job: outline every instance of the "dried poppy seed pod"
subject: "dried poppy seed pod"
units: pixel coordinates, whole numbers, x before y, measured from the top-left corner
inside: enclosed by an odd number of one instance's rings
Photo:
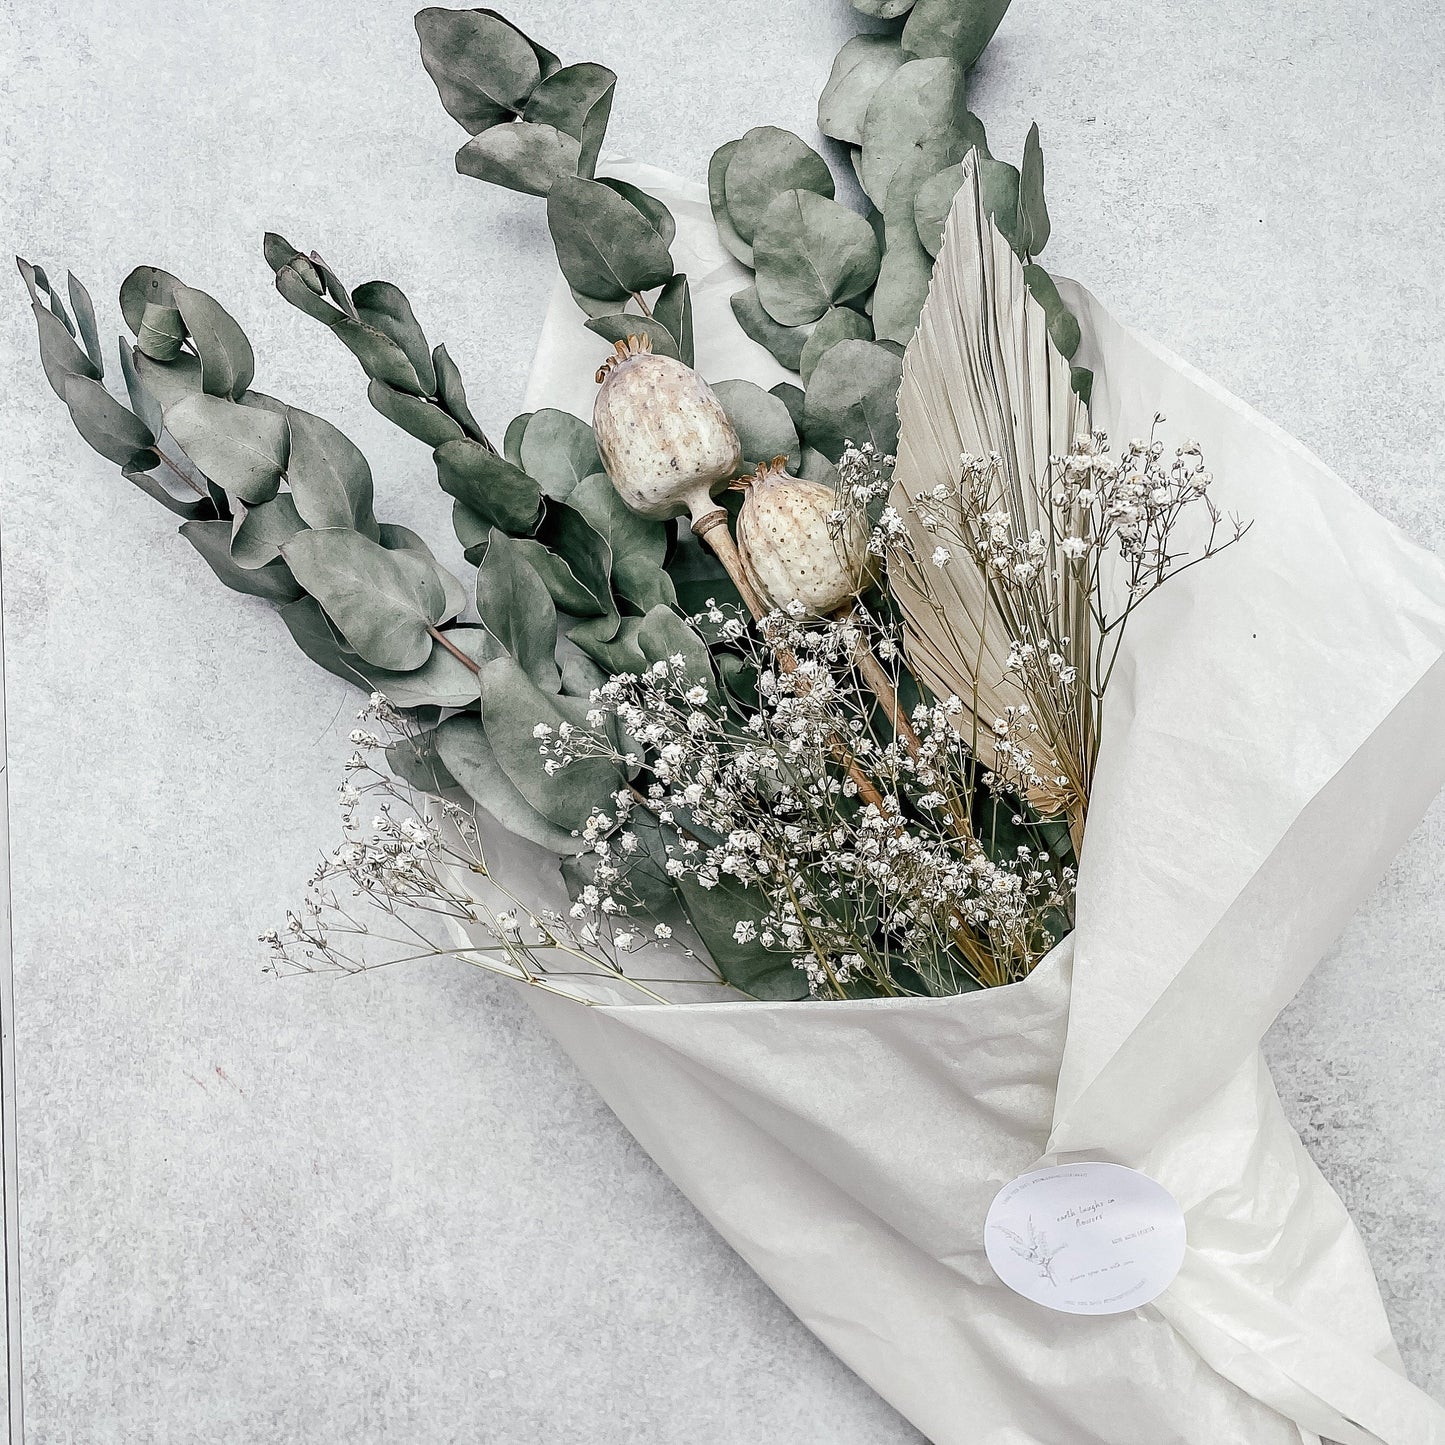
[[[712,500],[712,491],[735,476],[741,461],[740,441],[722,406],[700,375],[679,361],[652,354],[650,338],[632,336],[615,344],[615,352],[595,374],[600,387],[594,406],[594,433],[602,460],[614,488],[629,507],[643,516],[664,519],[688,512],[694,533],[716,553],[754,616],[761,616],[766,609],[743,571],[728,525],[726,511]]]
[[[742,457],[738,436],[717,398],[698,373],[679,361],[652,353],[649,337],[631,337],[616,343],[615,353],[596,373],[600,387],[594,406],[594,433],[604,465],[617,492],[631,509],[647,517],[663,519],[688,511],[696,518],[714,508],[710,493],[736,475]]]
[[[867,551],[867,533],[856,519],[850,519],[841,530],[828,520],[838,507],[832,488],[787,474],[785,458],[777,457],[744,483],[747,492],[738,520],[738,545],[743,567],[755,590],[774,606],[783,609],[798,601],[813,616],[828,616],[844,606],[870,583],[877,562]]]

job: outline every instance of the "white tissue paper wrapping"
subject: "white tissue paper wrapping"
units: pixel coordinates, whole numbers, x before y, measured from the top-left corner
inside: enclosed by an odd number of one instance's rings
[[[1063,286],[1085,336],[1079,362],[1096,370],[1092,422],[1119,442],[1146,432],[1156,411],[1202,443],[1218,503],[1255,523],[1238,548],[1174,581],[1135,616],[1111,689],[1078,886],[1077,929],[1023,983],[955,998],[815,1004],[730,1003],[588,1007],[529,990],[533,1005],[621,1120],[713,1225],[824,1342],[937,1445],[1290,1445],[1323,1438],[1345,1445],[1445,1445],[1445,1411],[1403,1377],[1370,1266],[1350,1218],[1285,1121],[1258,1043],[1445,782],[1445,568],[1374,513],[1304,448],[1189,366],[1115,321],[1086,290]],[[1057,1314],[1006,1290],[984,1257],[984,1217],[999,1187],[1040,1163],[1085,1157],[1136,1167],[1168,1187],[1187,1213],[1188,1249],[1181,1274],[1153,1305],[1108,1318]],[[691,281],[700,372],[772,385],[788,376],[734,324],[727,298],[749,278],[718,244],[703,189],[644,166],[609,167],[667,202],[679,223],[673,258]],[[558,282],[539,345],[526,401],[590,417],[601,344]],[[501,845],[542,908],[564,902],[555,866],[525,843]]]

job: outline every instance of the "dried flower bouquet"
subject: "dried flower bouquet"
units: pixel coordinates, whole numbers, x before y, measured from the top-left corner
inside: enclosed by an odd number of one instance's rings
[[[1004,15],[1007,0],[854,1],[884,26],[845,45],[819,103],[819,128],[850,150],[867,215],[838,200],[830,166],[798,136],[763,126],[717,150],[704,194],[642,167],[598,167],[617,77],[594,63],[567,65],[493,11],[421,11],[421,54],[447,109],[472,136],[456,156],[462,172],[543,198],[563,280],[545,326],[529,409],[495,446],[471,412],[461,374],[390,282],[347,289],[319,254],[265,239],[282,297],[331,329],[362,366],[375,409],[430,447],[475,584],[465,587],[415,534],[375,518],[367,461],[330,423],[255,391],[247,337],[214,299],[149,266],[122,286],[124,405],[108,389],[90,296],[23,262],[48,378],[88,442],[168,509],[223,583],[272,603],[307,656],[368,692],[342,797],[344,840],[313,877],[306,906],[270,937],[277,970],[358,969],[442,952],[517,979],[622,1119],[714,1223],[827,1342],[936,1441],[1379,1441],[1445,1441],[1440,1410],[1388,1368],[1389,1328],[1347,1218],[1290,1135],[1254,1054],[1260,1035],[1445,772],[1428,720],[1442,688],[1443,578],[1294,445],[1037,264],[1050,232],[1037,127],[1017,168],[992,156],[965,81]],[[1166,1186],[1189,1219],[1178,1278],[1077,1323],[1005,1288],[984,1255],[985,1217],[1000,1185],[1034,1166],[1086,1158],[1129,1164]],[[1323,588],[1339,621],[1326,697],[1315,659]],[[1381,758],[1407,745],[1423,760],[1409,779],[1377,777]],[[1333,880],[1330,900],[1301,907],[1300,879]]]

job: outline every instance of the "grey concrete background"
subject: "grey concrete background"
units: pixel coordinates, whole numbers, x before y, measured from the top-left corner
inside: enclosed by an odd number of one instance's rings
[[[17,278],[0,307],[5,541],[30,1434],[34,1442],[662,1442],[881,1445],[918,1437],[823,1351],[690,1211],[507,991],[466,970],[436,966],[344,983],[263,979],[256,932],[279,919],[334,826],[333,794],[355,696],[305,663],[267,610],[221,590],[155,507],[75,439],[33,360],[33,333]],[[1032,117],[1043,123],[1055,233],[1049,260],[1314,447],[1382,511],[1430,547],[1445,543],[1441,411],[1442,31],[1433,4],[1298,0],[1270,5],[1016,0],[974,89],[996,147],[1017,148]],[[69,263],[106,303],[130,265],[148,260],[216,293],[249,330],[261,362],[257,385],[340,422],[372,457],[382,512],[448,545],[447,508],[424,452],[369,411],[358,373],[327,336],[274,297],[259,245],[267,226],[322,251],[347,278],[394,278],[461,363],[483,424],[500,428],[517,405],[553,267],[540,205],[455,176],[450,156],[461,139],[416,59],[409,0],[202,6],[177,0],[0,0],[2,244],[61,273]],[[1444,810],[1438,805],[1270,1038],[1289,1112],[1367,1234],[1402,1348],[1418,1382],[1445,1399]],[[714,146],[765,120],[812,134],[812,102],[853,19],[841,0],[517,0],[516,18],[568,59],[600,58],[621,74],[611,146],[701,179]]]

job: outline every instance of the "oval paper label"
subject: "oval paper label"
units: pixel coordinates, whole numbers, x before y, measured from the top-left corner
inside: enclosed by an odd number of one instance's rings
[[[1025,1173],[1003,1188],[991,1204],[985,1227],[985,1248],[990,1264],[1003,1283],[1020,1295],[1046,1307],[1069,1314],[1096,1315],[1123,1313],[1151,1302],[1173,1282],[1183,1262],[1186,1239],[1185,1215],[1174,1197],[1152,1178],[1126,1167],[1104,1162],[1082,1162]]]

